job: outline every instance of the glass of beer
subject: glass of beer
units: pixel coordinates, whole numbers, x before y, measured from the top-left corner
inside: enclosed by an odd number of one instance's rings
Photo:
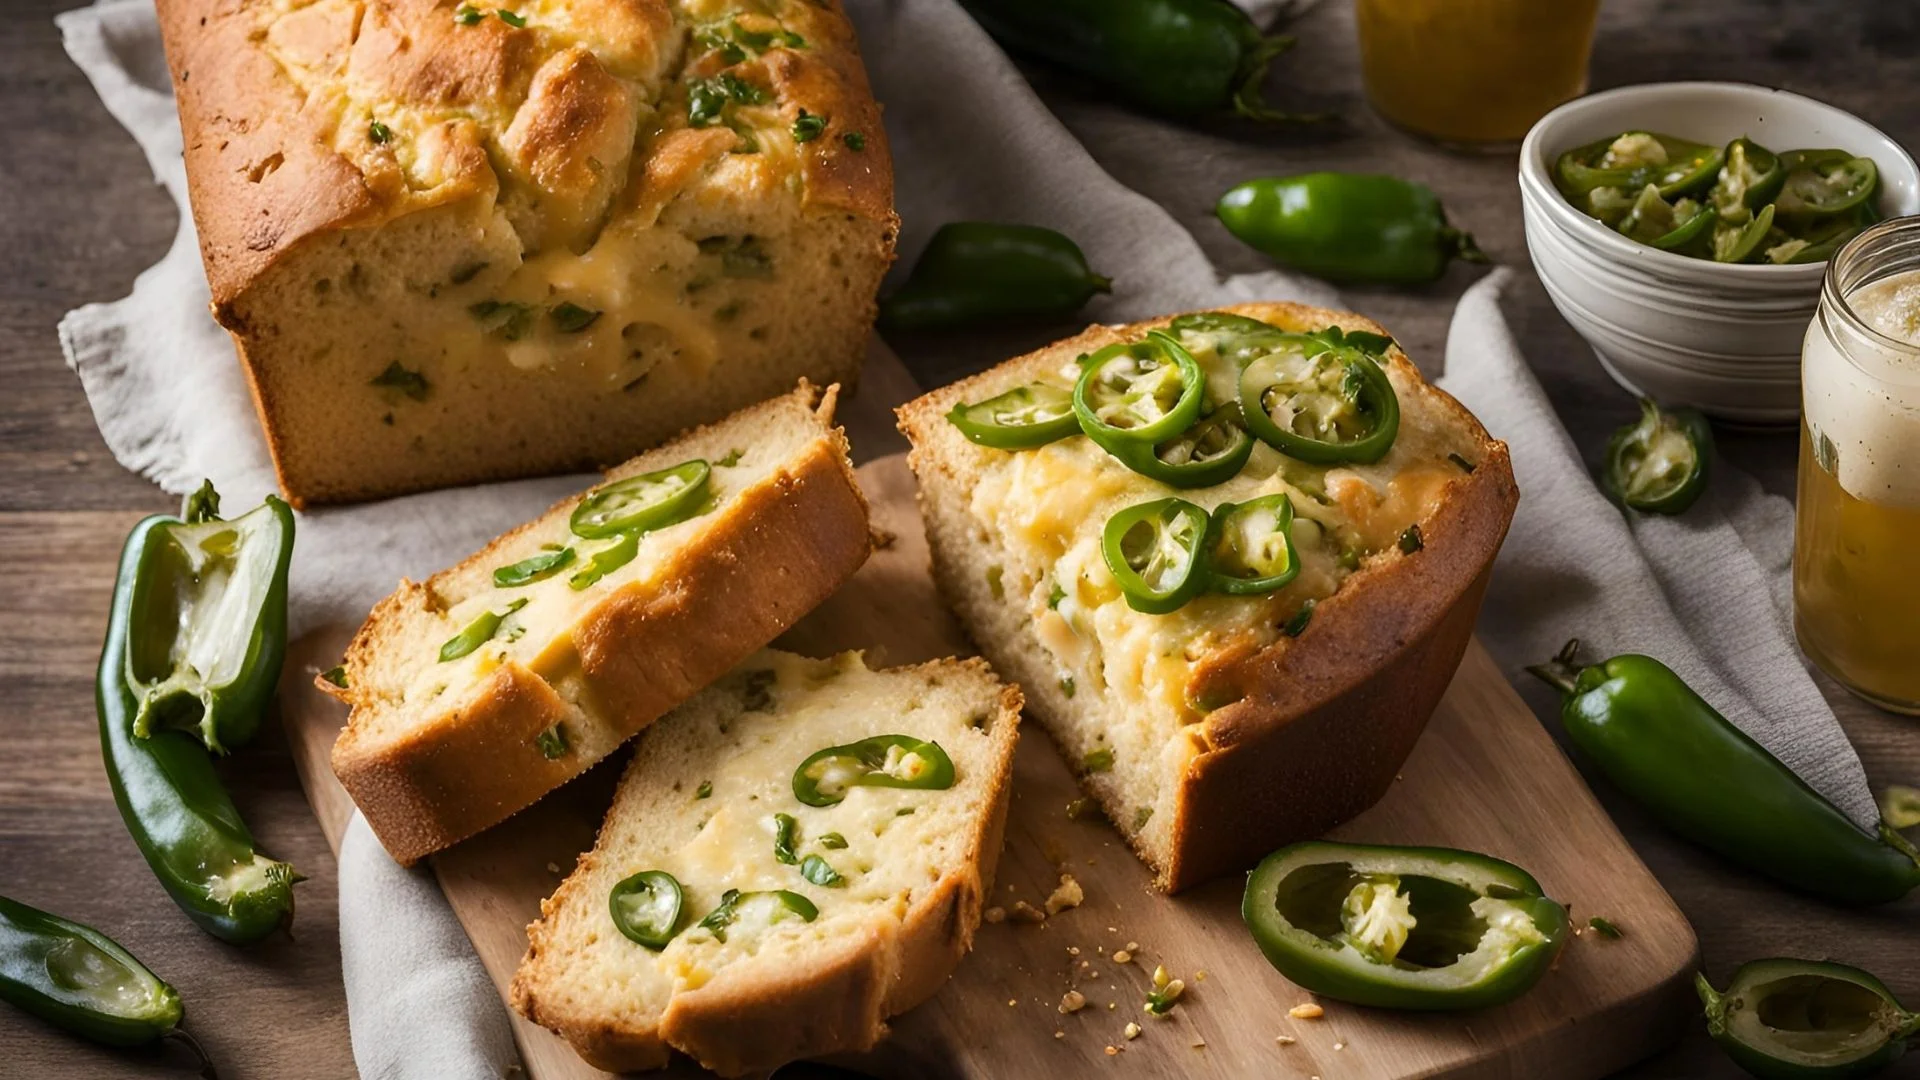
[[[1920,408],[1920,217],[1905,217],[1874,225],[1850,242],[1829,262],[1818,309],[1803,346],[1803,400],[1793,572],[1795,629],[1802,648],[1819,667],[1859,696],[1890,710],[1920,716]]]

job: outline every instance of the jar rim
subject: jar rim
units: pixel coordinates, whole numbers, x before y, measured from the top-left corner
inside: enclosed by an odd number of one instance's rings
[[[1870,341],[1896,352],[1920,356],[1920,343],[1891,336],[1868,323],[1849,303],[1849,296],[1868,285],[1901,272],[1920,270],[1920,214],[1887,219],[1868,227],[1844,244],[1829,261],[1821,286],[1822,307],[1836,313],[1850,331],[1863,335]],[[1894,254],[1885,265],[1860,265],[1877,254]],[[1908,248],[1903,252],[1886,250]]]

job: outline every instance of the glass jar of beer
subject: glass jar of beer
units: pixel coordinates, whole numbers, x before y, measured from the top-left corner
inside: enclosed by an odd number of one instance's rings
[[[1920,216],[1878,223],[1847,244],[1829,263],[1816,316],[1803,346],[1803,400],[1793,572],[1795,629],[1801,646],[1817,665],[1858,695],[1891,710],[1920,715],[1920,512]]]
[[[1599,0],[1355,0],[1363,84],[1376,111],[1395,126],[1453,147],[1500,146],[1517,143],[1543,114],[1585,91]]]

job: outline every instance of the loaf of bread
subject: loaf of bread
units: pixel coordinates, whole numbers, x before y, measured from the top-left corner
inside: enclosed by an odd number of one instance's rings
[[[543,907],[512,989],[516,1009],[563,1036],[593,1065],[613,1072],[660,1067],[676,1049],[726,1077],[765,1071],[797,1058],[868,1049],[885,1033],[884,1020],[932,996],[970,947],[999,855],[1021,699],[978,659],[872,672],[856,653],[819,661],[767,650],[654,725],[640,739],[596,844]],[[862,742],[888,736],[895,749],[848,772]],[[643,873],[648,888],[618,887]],[[678,887],[662,893],[662,871]]]
[[[406,582],[376,606],[351,644],[340,677],[320,685],[352,705],[349,721],[332,750],[333,769],[391,856],[407,864],[495,824],[584,771],[651,722],[762,647],[826,597],[864,562],[871,545],[866,505],[853,477],[842,432],[831,424],[834,390],[820,395],[803,383],[798,390],[683,436],[611,471],[601,488],[571,499],[423,583]]]
[[[848,384],[858,370],[896,233],[888,146],[839,0],[322,0],[158,0],[181,119],[191,199],[217,320],[233,334],[286,496],[295,505],[358,500],[468,482],[608,466],[683,429],[779,393],[800,378]]]
[[[1079,432],[1033,449],[1003,450],[973,443],[948,417],[949,410],[1033,383],[1054,387],[1057,401],[1073,388],[1087,354],[1169,325],[1163,319],[1126,326],[1101,326],[918,399],[901,409],[939,585],[995,670],[1022,686],[1030,707],[1092,794],[1169,890],[1242,869],[1276,846],[1320,833],[1372,804],[1390,784],[1453,675],[1470,636],[1490,567],[1518,499],[1507,450],[1452,398],[1427,384],[1398,347],[1386,347],[1380,363],[1399,403],[1398,433],[1388,451],[1374,463],[1311,464],[1258,440],[1236,475],[1210,486],[1180,490],[1137,472]],[[1133,610],[1102,551],[1104,526],[1121,510],[1175,495],[1206,510],[1284,493],[1290,500],[1297,576],[1260,596],[1208,590],[1167,614]],[[1180,331],[1214,405],[1231,404],[1261,331],[1231,350],[1224,335]],[[1223,311],[1270,323],[1271,331],[1385,334],[1359,316],[1286,304],[1247,304]]]

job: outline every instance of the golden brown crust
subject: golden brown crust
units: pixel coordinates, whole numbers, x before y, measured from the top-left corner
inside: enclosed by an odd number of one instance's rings
[[[575,624],[572,645],[582,692],[592,698],[595,716],[613,732],[553,761],[530,749],[537,735],[568,714],[568,705],[542,675],[517,663],[503,664],[484,684],[401,739],[363,747],[360,730],[350,724],[332,749],[333,769],[391,856],[405,865],[501,822],[597,762],[606,753],[768,642],[823,600],[863,563],[870,549],[867,507],[847,459],[844,435],[835,428],[800,458],[743,493],[712,524],[701,543],[679,552],[653,583],[631,583],[609,594]],[[375,608],[347,653],[350,673],[371,664],[392,614],[416,605],[427,585],[407,583]],[[460,564],[491,559],[493,545]]]
[[[1421,523],[1424,545],[1419,552],[1369,562],[1317,606],[1306,632],[1259,648],[1237,643],[1219,649],[1198,663],[1195,683],[1233,702],[1209,714],[1198,729],[1204,749],[1192,759],[1181,782],[1170,860],[1157,868],[1159,886],[1174,892],[1246,866],[1278,845],[1319,834],[1363,810],[1384,794],[1449,683],[1469,640],[1491,568],[1519,498],[1507,449],[1452,397],[1421,381],[1422,392],[1482,448],[1474,471],[1450,481],[1438,511]],[[1040,357],[1070,356],[1117,340],[1131,340],[1171,320],[1170,316],[1122,327],[1093,326],[1076,336],[910,402],[899,410],[901,428],[915,445],[908,461],[924,485],[966,486],[955,466],[925,447],[954,403],[977,398],[1006,366],[1037,366]],[[1387,330],[1362,316],[1295,304],[1255,303],[1216,309],[1296,325],[1329,325],[1384,334]],[[951,559],[942,559],[930,520],[937,582],[951,601],[968,591]],[[1006,670],[1003,650],[1018,646],[974,633],[983,654]],[[1388,362],[1418,381],[1420,373],[1396,347]],[[1144,859],[1154,862],[1133,831],[1123,830]],[[1035,690],[1043,707],[1052,690],[1042,685]],[[1124,807],[1105,805],[1116,821]],[[967,604],[955,604],[972,623]]]
[[[564,893],[577,882],[589,881],[603,854],[597,843],[559,890],[542,904],[542,919],[529,926],[529,950],[514,980],[510,997],[517,1012],[564,1037],[588,1063],[614,1073],[663,1067],[675,1049],[722,1076],[760,1073],[801,1058],[868,1050],[886,1034],[885,1019],[916,1006],[936,993],[971,947],[996,870],[1011,792],[1012,752],[1024,702],[1018,687],[1003,685],[993,728],[1000,751],[987,784],[989,812],[975,846],[913,902],[899,924],[836,940],[828,950],[811,957],[806,970],[723,974],[698,989],[677,993],[657,1024],[630,1025],[543,1009],[532,976],[549,944],[547,919],[561,906]],[[962,665],[992,676],[983,660],[941,661],[898,670],[906,672]]]
[[[525,172],[540,189],[594,202],[590,189],[626,185],[625,156],[636,149],[635,102],[613,80],[623,79],[657,102],[667,94],[668,62],[692,63],[700,56],[664,0],[576,2],[574,16],[599,32],[599,48],[554,47],[537,24],[522,29],[490,16],[465,26],[454,19],[452,0],[377,0],[364,4],[316,4],[276,18],[266,4],[217,0],[160,0],[158,10],[182,125],[190,196],[217,316],[234,330],[232,304],[272,266],[304,241],[501,189],[485,147],[497,142],[510,172]],[[804,204],[893,224],[891,159],[851,26],[838,0],[793,5],[786,22],[807,41],[804,49],[771,51],[762,59],[790,123],[802,109],[828,120],[826,133],[803,148]],[[347,84],[378,107],[442,114],[456,108],[476,118],[424,126],[421,151],[441,167],[404,169],[396,155],[340,127],[356,115],[340,99]],[[866,139],[863,151],[845,145],[849,131]]]

